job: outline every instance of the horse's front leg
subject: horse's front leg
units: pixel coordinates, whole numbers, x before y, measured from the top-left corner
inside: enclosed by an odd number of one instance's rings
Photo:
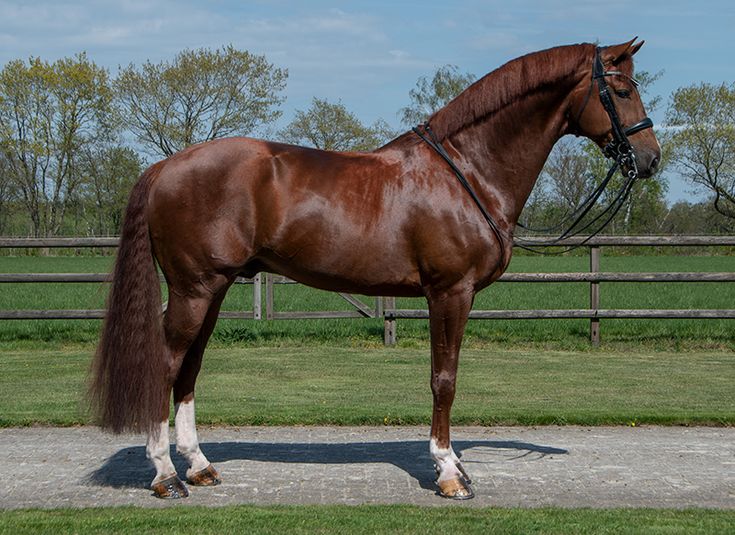
[[[460,347],[466,323],[474,298],[474,289],[462,286],[439,291],[427,292],[430,315],[431,349],[432,357],[431,384],[433,395],[433,408],[430,447],[430,452],[436,466],[437,474],[437,483],[440,495],[454,499],[468,499],[474,496],[470,485],[471,481],[453,450],[450,441],[450,413],[455,394],[456,377]]]

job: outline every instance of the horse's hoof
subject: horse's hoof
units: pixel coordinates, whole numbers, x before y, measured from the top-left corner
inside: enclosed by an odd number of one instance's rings
[[[471,488],[468,481],[463,476],[459,476],[453,479],[442,481],[437,481],[437,485],[439,486],[439,495],[446,498],[457,500],[466,500],[474,498],[474,493]]]
[[[455,464],[456,468],[460,471],[461,475],[465,480],[468,485],[472,484],[471,478],[465,470],[461,462],[458,460]],[[434,469],[438,479],[440,475],[440,471],[438,466],[434,463]]]
[[[214,486],[219,485],[222,481],[216,469],[211,464],[205,468],[187,477],[187,482],[192,485],[197,486]]]
[[[177,499],[189,497],[189,492],[184,483],[180,480],[176,474],[157,483],[152,484],[151,487],[155,497],[165,499]]]
[[[466,481],[467,485],[471,485],[472,483],[471,477],[468,475],[463,466],[461,462],[459,462],[459,461],[455,463],[455,465],[462,475]]]

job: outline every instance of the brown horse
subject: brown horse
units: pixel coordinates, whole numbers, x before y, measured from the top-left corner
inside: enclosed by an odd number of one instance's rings
[[[193,146],[147,169],[130,195],[108,306],[109,310],[94,364],[91,392],[100,425],[115,432],[147,431],[147,453],[157,471],[151,487],[158,497],[182,497],[188,494],[170,459],[168,434],[170,398],[173,390],[177,450],[190,462],[186,480],[195,485],[218,485],[219,475],[199,449],[194,420],[194,388],[204,349],[213,330],[224,295],[237,276],[250,277],[263,270],[278,273],[319,289],[370,295],[425,296],[430,311],[432,415],[430,451],[436,465],[440,495],[458,499],[472,497],[469,478],[451,447],[449,430],[460,344],[475,294],[498,278],[510,262],[514,227],[551,148],[561,136],[571,133],[588,137],[602,147],[615,147],[621,131],[631,136],[626,158],[618,158],[625,172],[647,177],[655,171],[661,152],[652,130],[640,126],[645,112],[634,82],[632,57],[643,44],[632,41],[602,49],[590,44],[559,47],[521,57],[480,79],[427,121],[431,128],[406,133],[371,153],[329,152],[246,138],[223,139]],[[168,307],[162,316],[156,260],[170,289]],[[460,184],[451,162],[465,179],[476,200]],[[609,94],[607,107],[598,92],[604,82]]]

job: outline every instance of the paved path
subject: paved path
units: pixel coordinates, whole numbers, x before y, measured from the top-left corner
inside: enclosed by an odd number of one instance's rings
[[[475,498],[465,506],[656,507],[707,507],[735,509],[735,428],[514,427],[455,427],[454,446],[474,480]],[[190,499],[177,501],[182,505],[271,504],[328,504],[399,503],[446,505],[454,503],[435,496],[432,463],[428,455],[427,427],[295,427],[200,428],[201,447],[222,474],[225,483],[215,488],[191,488]],[[145,458],[142,436],[108,436],[91,427],[75,428],[29,428],[0,430],[0,508],[135,505],[154,507],[172,506],[172,502],[156,500],[146,488],[153,474]],[[180,474],[186,469],[175,456]]]

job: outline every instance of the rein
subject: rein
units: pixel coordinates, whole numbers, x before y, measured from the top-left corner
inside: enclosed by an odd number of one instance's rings
[[[448,154],[429,125],[427,120],[421,127],[427,135],[423,134],[417,126],[412,129],[416,134],[446,161],[457,177],[460,183],[470,196],[478,208],[494,234],[500,245],[501,265],[504,263],[504,251],[505,247],[504,243],[503,234],[495,220],[485,207],[464,175]]]
[[[614,161],[605,178],[574,212],[565,218],[558,225],[541,231],[547,231],[559,228],[570,219],[575,218],[573,223],[558,237],[552,241],[551,245],[557,244],[566,238],[577,236],[603,218],[603,223],[582,241],[561,251],[551,253],[540,249],[540,245],[528,240],[517,239],[516,245],[523,249],[539,254],[561,254],[582,246],[603,230],[615,216],[626,201],[635,182],[638,178],[638,171],[635,154],[627,137],[653,126],[652,119],[646,117],[628,128],[622,126],[605,78],[609,76],[627,76],[619,71],[605,71],[601,56],[601,49],[597,46],[593,65],[590,89],[577,116],[577,124],[588,104],[595,80],[597,82],[600,101],[611,122],[613,140],[603,148],[603,154]],[[495,220],[485,207],[459,168],[450,157],[437,137],[426,122],[412,130],[417,135],[445,160],[480,211],[500,244],[501,264],[504,260],[504,244],[503,233]],[[622,170],[624,165],[629,168],[624,183],[612,202],[599,214],[580,228],[576,228],[590,211],[604,191],[618,168]],[[632,78],[628,77],[636,88],[639,83]],[[520,224],[516,225],[528,230],[535,230]]]

